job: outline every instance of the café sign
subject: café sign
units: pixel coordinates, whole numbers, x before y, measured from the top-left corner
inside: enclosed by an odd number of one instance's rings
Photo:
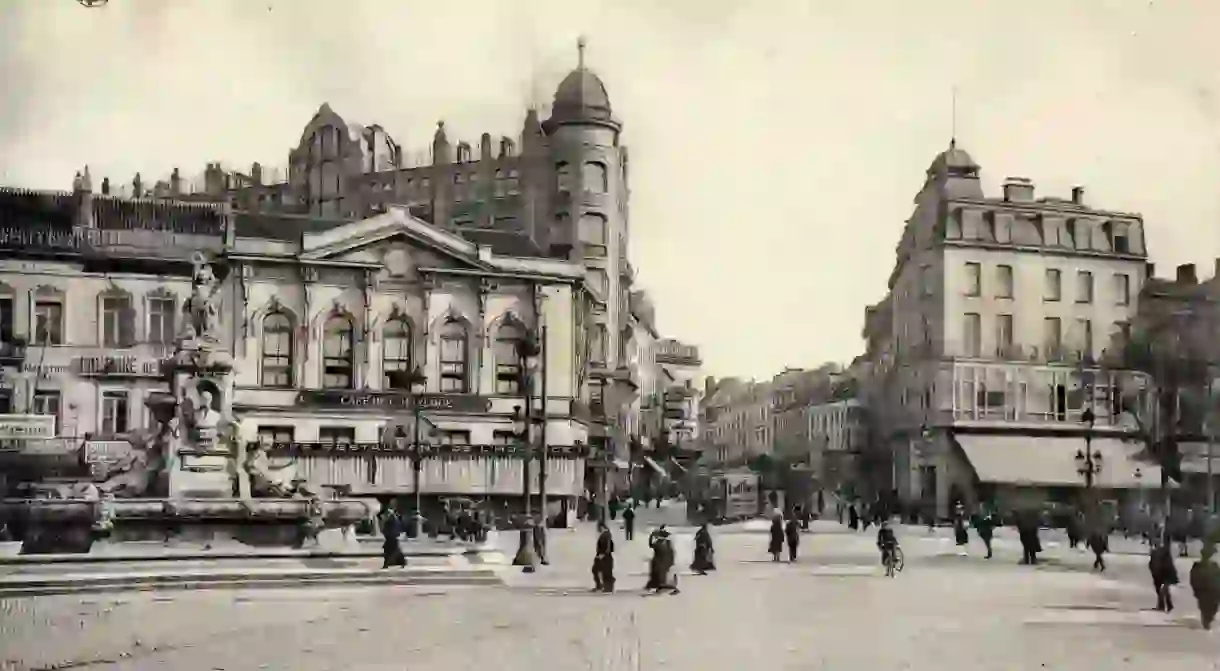
[[[490,399],[475,395],[445,394],[426,394],[418,395],[394,393],[328,390],[304,391],[298,393],[297,405],[325,408],[340,408],[358,410],[378,410],[390,412],[413,411],[444,411],[470,413],[486,413],[492,408]]]
[[[43,439],[55,437],[56,417],[51,415],[0,414],[0,439],[8,440],[17,439]]]
[[[91,356],[77,358],[73,366],[80,376],[118,376],[157,377],[161,374],[160,362],[156,360],[141,360],[134,356]]]

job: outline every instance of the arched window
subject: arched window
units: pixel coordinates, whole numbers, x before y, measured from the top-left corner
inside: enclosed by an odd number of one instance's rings
[[[608,183],[607,170],[605,164],[598,162],[586,162],[583,167],[582,181],[584,190],[595,193],[603,194],[608,192]]]
[[[409,390],[410,385],[405,374],[414,370],[412,351],[412,334],[410,326],[406,319],[402,317],[397,317],[387,322],[383,329],[383,373],[385,377],[385,388],[391,389]]]
[[[520,393],[521,369],[517,346],[523,335],[523,330],[516,323],[506,322],[499,327],[496,335],[494,345],[494,353],[496,372],[495,390],[497,394],[508,395],[516,395]]]
[[[267,387],[293,387],[293,332],[292,321],[289,316],[281,312],[272,312],[263,318],[261,357],[262,357],[261,384]]]
[[[440,333],[440,389],[442,393],[467,393],[468,367],[468,334],[465,326],[459,321],[452,320],[445,324]]]
[[[353,387],[354,379],[354,359],[353,352],[354,330],[351,322],[346,316],[336,315],[328,319],[324,326],[323,355],[323,388],[340,389],[349,389]]]
[[[570,165],[565,162],[561,162],[556,165],[556,182],[557,190],[561,193],[566,193],[571,191],[571,186],[572,177]]]

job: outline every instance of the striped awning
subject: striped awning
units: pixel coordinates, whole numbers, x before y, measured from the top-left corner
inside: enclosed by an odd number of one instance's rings
[[[658,474],[662,476],[668,477],[668,472],[664,469],[655,461],[651,458],[647,456],[642,457],[646,464]]]
[[[671,457],[670,462],[684,473],[688,472],[688,469],[678,462],[675,458]]]

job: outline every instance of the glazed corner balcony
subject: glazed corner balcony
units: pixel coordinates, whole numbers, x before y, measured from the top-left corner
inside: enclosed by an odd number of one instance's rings
[[[666,340],[658,343],[654,352],[654,358],[657,363],[663,365],[671,365],[693,367],[699,367],[703,364],[697,347],[670,340]]]

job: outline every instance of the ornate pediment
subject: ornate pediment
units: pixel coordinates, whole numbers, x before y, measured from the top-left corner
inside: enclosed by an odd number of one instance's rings
[[[478,249],[474,244],[454,234],[442,230],[412,216],[403,208],[392,207],[387,212],[316,233],[306,233],[303,237],[302,260],[339,260],[385,266],[389,262],[404,268],[404,258],[390,254],[396,251],[407,251],[409,268],[442,266],[475,269],[491,269],[491,265],[478,259]]]

